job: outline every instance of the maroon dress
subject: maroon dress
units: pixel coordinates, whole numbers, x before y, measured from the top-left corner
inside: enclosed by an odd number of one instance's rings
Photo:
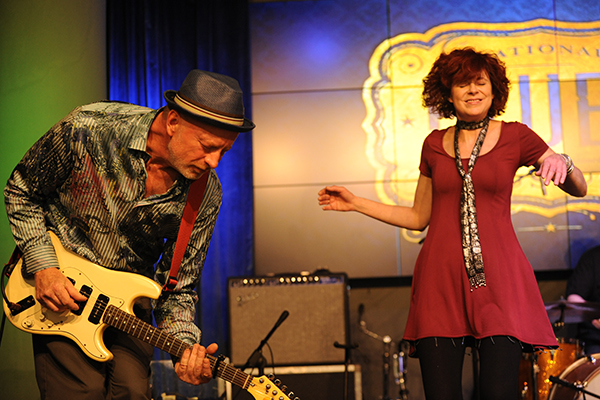
[[[404,339],[412,341],[427,337],[458,337],[471,336],[478,339],[498,335],[515,337],[522,342],[538,347],[556,346],[557,342],[540,294],[534,272],[519,244],[512,225],[510,204],[514,177],[519,166],[534,164],[549,146],[524,124],[514,123],[502,123],[500,139],[491,151],[478,157],[473,172],[477,215],[487,286],[471,290],[464,264],[462,252],[459,210],[462,182],[453,158],[443,149],[442,140],[446,130],[434,130],[425,140],[422,151],[420,170],[423,175],[432,178],[433,201],[429,229],[414,270],[410,309]],[[463,160],[465,171],[469,153]]]

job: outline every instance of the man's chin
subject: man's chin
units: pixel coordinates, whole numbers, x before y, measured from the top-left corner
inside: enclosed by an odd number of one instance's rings
[[[208,171],[196,170],[192,171],[186,171],[186,174],[184,174],[184,177],[190,180],[196,180],[200,179],[205,172],[209,172]]]

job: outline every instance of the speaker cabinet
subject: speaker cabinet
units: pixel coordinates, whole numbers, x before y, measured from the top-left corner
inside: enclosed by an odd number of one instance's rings
[[[232,278],[228,279],[228,291],[231,363],[238,366],[243,366],[254,351],[269,334],[283,313],[287,311],[289,315],[273,333],[261,350],[268,365],[308,365],[345,363],[345,350],[334,346],[334,343],[348,344],[348,297],[347,278],[345,274],[328,274],[326,275],[292,275]]]

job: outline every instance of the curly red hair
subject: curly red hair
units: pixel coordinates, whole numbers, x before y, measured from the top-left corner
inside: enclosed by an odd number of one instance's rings
[[[429,73],[423,80],[424,86],[422,97],[424,106],[444,118],[451,118],[456,115],[454,106],[449,100],[451,96],[451,90],[453,85],[470,82],[480,77],[483,71],[487,72],[491,82],[494,98],[487,116],[491,118],[502,114],[505,110],[510,88],[510,83],[507,77],[505,64],[494,53],[480,52],[470,47],[453,50],[449,53],[442,53],[434,63]]]

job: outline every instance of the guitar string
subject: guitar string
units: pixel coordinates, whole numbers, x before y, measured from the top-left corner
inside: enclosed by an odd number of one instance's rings
[[[189,347],[186,343],[178,339],[170,340],[169,335],[124,311],[119,309],[113,305],[110,305],[104,315],[104,321],[110,325],[140,339],[145,338],[149,343],[178,357],[182,355],[183,351]],[[248,387],[251,380],[249,375],[238,369],[227,364],[220,364],[218,371],[218,376],[245,389]],[[207,355],[212,368],[217,360],[214,356]],[[178,346],[177,351],[173,351],[173,346]],[[139,332],[136,332],[136,327],[139,327]],[[158,338],[153,338],[158,332]]]

